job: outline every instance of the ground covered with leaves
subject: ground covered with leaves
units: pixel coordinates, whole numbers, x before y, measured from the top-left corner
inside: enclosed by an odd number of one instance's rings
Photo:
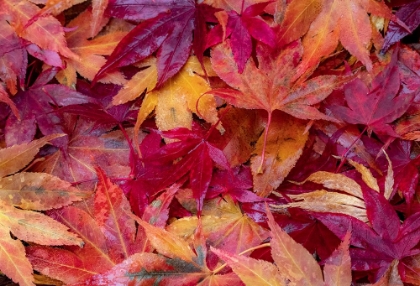
[[[0,0],[0,268],[3,285],[229,285],[420,285],[420,196],[419,179],[420,151],[420,65],[419,45],[420,1],[389,0],[203,0]]]

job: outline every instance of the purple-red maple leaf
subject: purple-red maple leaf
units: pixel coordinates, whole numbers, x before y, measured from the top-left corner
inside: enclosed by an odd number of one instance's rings
[[[44,136],[55,133],[65,133],[61,125],[61,118],[55,111],[54,106],[66,106],[74,104],[80,104],[92,102],[92,99],[74,90],[59,84],[49,84],[57,72],[57,68],[53,68],[43,71],[28,90],[20,90],[13,99],[20,113],[20,120],[14,114],[10,114],[7,120],[5,138],[8,146],[29,142],[34,138],[38,127]],[[59,142],[54,141],[56,145]]]
[[[420,24],[420,1],[418,0],[407,4],[397,11],[396,17],[406,24],[408,28],[410,28],[413,32]],[[384,39],[384,44],[381,52],[386,52],[391,45],[400,41],[401,39],[409,34],[409,31],[407,31],[406,27],[403,27],[394,21],[390,21],[386,35]]]
[[[218,12],[219,23],[221,24],[212,29],[207,38],[207,46],[209,47],[221,43],[225,38],[230,37],[230,44],[239,73],[243,72],[247,61],[250,57],[253,49],[251,37],[274,48],[275,43],[275,34],[271,28],[259,15],[263,13],[265,8],[270,2],[264,2],[248,6],[246,9],[239,14],[234,10],[228,12],[224,11]]]
[[[336,105],[331,106],[331,110],[337,118],[351,124],[365,124],[369,134],[373,131],[378,134],[400,137],[389,124],[401,116],[409,107],[415,94],[405,94],[398,96],[401,84],[400,78],[399,69],[396,63],[397,59],[398,51],[394,51],[391,61],[385,69],[376,76],[372,82],[370,87],[365,84],[361,79],[357,78],[344,86],[344,94],[348,107]]]
[[[333,232],[342,239],[348,230],[352,230],[351,245],[356,246],[350,250],[352,261],[352,269],[358,271],[370,271],[372,283],[377,281],[385,272],[394,260],[400,260],[399,269],[400,276],[406,267],[401,259],[419,254],[420,250],[417,245],[420,237],[420,212],[410,216],[401,224],[398,216],[391,204],[380,194],[370,189],[365,189],[363,193],[367,214],[372,227],[350,216],[340,214],[324,213],[312,214],[329,228]]]
[[[150,0],[111,0],[106,11],[109,16],[130,20],[143,21],[130,31],[118,45],[108,59],[106,63],[97,74],[93,82],[95,82],[109,71],[132,64],[145,58],[157,51],[158,79],[157,87],[162,86],[164,82],[176,74],[182,67],[188,59],[192,45],[200,60],[204,51],[204,47],[202,39],[202,33],[205,29],[205,20],[207,16],[211,18],[212,14],[215,10],[205,5],[197,5],[191,0],[181,0],[177,1],[169,0],[158,1]],[[194,32],[194,46],[193,43],[193,30]]]

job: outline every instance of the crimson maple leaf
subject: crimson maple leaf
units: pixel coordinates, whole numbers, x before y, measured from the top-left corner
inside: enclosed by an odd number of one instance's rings
[[[246,9],[239,14],[234,10],[228,12],[222,11],[216,13],[218,20],[219,18],[220,25],[216,26],[208,35],[207,40],[207,46],[209,47],[221,43],[225,38],[230,37],[230,44],[239,73],[243,72],[247,61],[250,57],[252,52],[252,44],[251,37],[272,47],[275,45],[275,35],[273,31],[270,27],[259,15],[263,13],[265,8],[270,2],[264,2],[248,6]]]
[[[111,16],[124,19],[131,20],[143,21],[124,37],[115,49],[104,66],[100,69],[93,81],[94,83],[105,74],[110,71],[119,67],[126,66],[146,58],[157,50],[158,81],[157,87],[162,86],[165,81],[175,75],[182,67],[188,59],[192,45],[193,35],[194,30],[195,53],[203,55],[203,44],[198,42],[203,37],[196,32],[203,32],[205,26],[205,22],[202,16],[215,10],[203,8],[204,5],[195,5],[194,1],[190,0],[183,0],[179,1],[167,0],[157,2],[153,0],[114,0],[109,2],[106,12]]]
[[[378,74],[372,82],[369,88],[361,79],[357,78],[351,82],[344,86],[344,94],[348,107],[335,105],[331,106],[331,110],[339,119],[352,124],[365,124],[369,134],[373,131],[378,134],[384,134],[396,137],[400,137],[389,124],[401,116],[409,107],[415,94],[405,94],[402,96],[398,96],[401,84],[400,79],[399,69],[396,63],[397,59],[398,51],[395,50],[390,63],[383,71]]]
[[[208,134],[210,134],[213,128],[206,132],[198,124],[194,124],[192,130],[185,128],[178,128],[168,131],[162,132],[163,137],[170,139],[174,139],[181,140],[166,145],[160,148],[156,151],[143,158],[145,162],[152,162],[159,165],[171,162],[182,157],[182,159],[173,165],[171,174],[161,182],[163,188],[175,182],[188,173],[189,173],[189,181],[193,191],[193,195],[197,202],[197,208],[200,213],[202,205],[212,178],[213,168],[213,162],[225,169],[230,169],[229,164],[223,152],[208,141]]]
[[[206,198],[209,199],[214,198],[222,194],[229,194],[236,203],[236,201],[243,202],[258,202],[265,201],[265,199],[260,197],[251,191],[249,190],[253,187],[251,170],[249,167],[245,167],[241,166],[236,168],[233,170],[217,170],[213,175],[211,183],[208,190]]]

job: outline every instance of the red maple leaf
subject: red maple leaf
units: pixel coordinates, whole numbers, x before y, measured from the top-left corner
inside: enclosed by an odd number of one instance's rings
[[[161,181],[162,187],[170,186],[189,172],[189,182],[193,191],[193,196],[197,203],[197,208],[200,213],[202,205],[212,178],[214,162],[215,163],[225,169],[230,169],[229,164],[223,152],[208,141],[208,136],[213,130],[213,128],[206,132],[199,124],[194,124],[192,130],[184,128],[178,128],[168,131],[162,132],[163,137],[170,139],[177,139],[179,141],[168,144],[160,148],[146,157],[144,157],[144,161],[151,162],[155,165],[161,165],[167,163],[171,163],[180,158],[183,158],[173,165],[172,169],[168,176]]]

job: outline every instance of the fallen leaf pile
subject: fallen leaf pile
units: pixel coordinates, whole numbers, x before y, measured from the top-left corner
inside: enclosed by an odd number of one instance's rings
[[[420,285],[420,187],[419,182],[420,142],[420,0],[61,0],[0,0],[0,284],[37,285],[349,285]]]

